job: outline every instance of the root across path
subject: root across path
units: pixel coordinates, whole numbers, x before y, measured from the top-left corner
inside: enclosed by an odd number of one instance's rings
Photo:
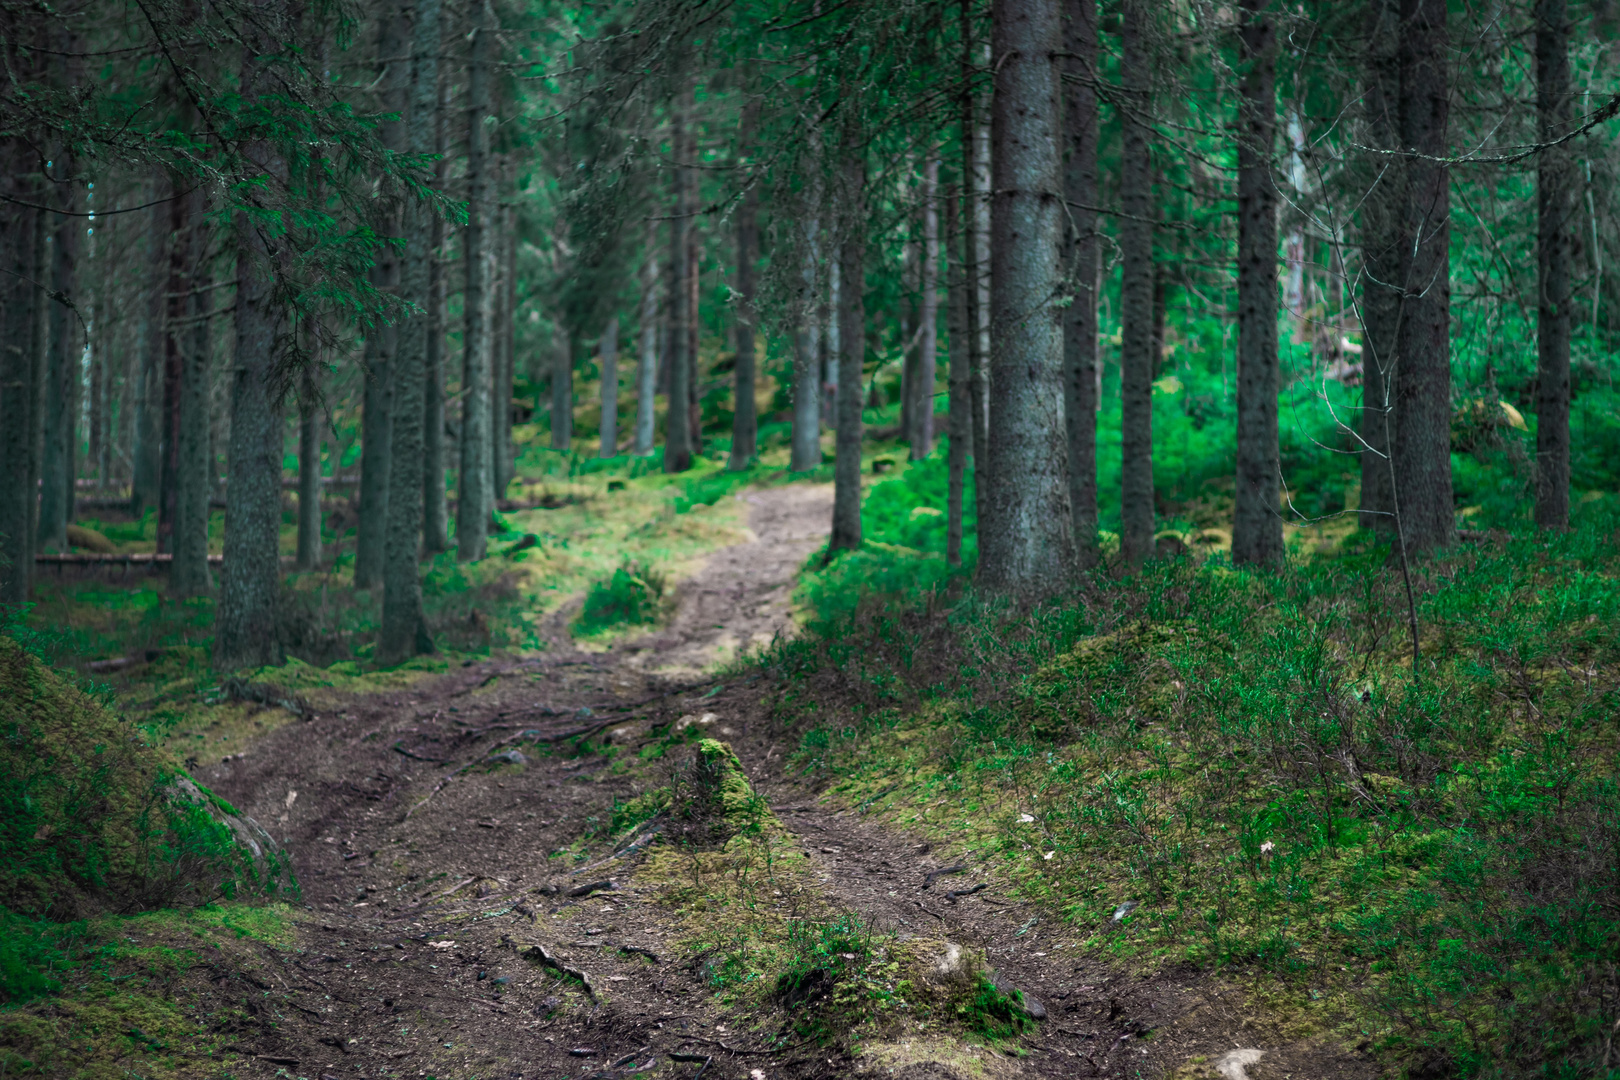
[[[751,539],[717,553],[682,589],[669,627],[601,654],[577,652],[561,640],[539,655],[479,662],[404,690],[362,697],[272,732],[246,754],[201,772],[200,778],[286,840],[304,891],[289,944],[263,951],[263,969],[223,976],[214,992],[258,1001],[236,1032],[237,1075],[332,1080],[363,1078],[814,1077],[864,1074],[924,1078],[1178,1075],[1357,1077],[1373,1075],[1364,1062],[1267,1028],[1243,987],[1193,974],[1140,977],[1080,947],[1079,933],[1005,889],[992,868],[923,842],[861,806],[838,806],[788,768],[795,738],[772,720],[761,675],[716,679],[713,664],[793,630],[788,603],[796,570],[824,538],[832,494],[827,487],[791,486],[749,493]],[[872,931],[956,955],[978,954],[1041,1020],[1025,1037],[996,1045],[939,1033],[851,1047],[796,1033],[791,1000],[763,1007],[718,989],[711,956],[687,948],[690,923],[638,869],[660,849],[656,830],[620,829],[614,817],[646,788],[630,768],[684,722],[728,743],[785,832],[781,843],[828,909],[850,912]]]

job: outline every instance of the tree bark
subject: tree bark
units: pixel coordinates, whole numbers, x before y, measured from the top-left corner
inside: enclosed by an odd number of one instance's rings
[[[849,224],[844,231],[839,251],[841,285],[838,309],[840,343],[843,351],[838,365],[835,478],[835,499],[829,552],[858,549],[862,541],[861,508],[861,455],[863,438],[861,381],[864,364],[865,334],[864,302],[866,223],[864,196],[866,168],[863,152],[852,137],[847,140],[842,167],[842,197]]]
[[[501,226],[495,241],[499,266],[498,276],[498,296],[495,305],[498,312],[493,330],[495,364],[491,398],[493,495],[496,503],[504,497],[515,473],[512,436],[512,394],[514,381],[513,326],[515,315],[515,207],[512,201],[513,158],[508,154],[503,157],[501,183],[504,200],[496,213]]]
[[[688,171],[682,156],[686,145],[685,131],[692,95],[690,80],[684,80],[673,106],[670,140],[674,158],[671,169],[672,211],[670,234],[669,340],[667,353],[668,383],[664,469],[666,473],[682,473],[691,467],[692,449],[689,409],[685,407],[689,397],[689,381],[692,365],[688,352],[690,341],[689,331],[695,313],[690,310],[691,295],[687,278],[689,267],[688,243],[690,202]]]
[[[988,266],[980,236],[980,217],[989,174],[981,159],[979,133],[981,127],[973,85],[974,41],[971,0],[962,0],[959,12],[962,49],[960,61],[962,87],[960,132],[963,154],[963,271],[967,325],[969,449],[974,461],[976,518],[981,527],[986,518],[988,498],[983,482],[988,429],[987,388],[984,372],[986,353],[986,295],[981,286]]]
[[[186,363],[184,341],[189,272],[194,261],[193,248],[194,234],[187,211],[189,200],[178,177],[170,176],[168,181],[169,239],[169,263],[165,287],[163,360],[162,443],[156,545],[157,552],[172,554],[179,496],[181,408]],[[183,129],[192,125],[182,120]]]
[[[750,183],[737,210],[737,300],[735,309],[736,354],[734,372],[734,413],[731,451],[728,468],[735,472],[745,470],[753,464],[757,454],[757,422],[755,341],[756,327],[753,303],[755,294],[755,266],[758,256],[758,188]],[[745,122],[745,133],[752,130]]]
[[[611,458],[617,455],[618,371],[617,363],[619,323],[617,316],[611,316],[608,321],[599,344],[599,354],[601,374],[601,412],[599,457]]]
[[[427,254],[428,288],[426,315],[427,320],[424,367],[423,466],[423,549],[428,555],[449,551],[448,527],[449,519],[445,472],[445,358],[444,337],[447,320],[445,274],[442,260],[446,229],[444,219],[436,214],[432,216],[430,249]],[[435,119],[435,190],[444,191],[448,178],[448,85],[441,72],[439,101]]]
[[[423,611],[419,563],[423,514],[423,423],[429,319],[417,314],[402,321],[396,368],[392,442],[395,457],[389,504],[382,623],[376,653],[378,661],[391,664],[436,650]],[[438,122],[442,0],[416,0],[412,61],[415,77],[409,106],[408,145],[413,154],[424,155],[432,151]],[[431,268],[435,255],[424,207],[413,203],[406,206],[406,240],[400,285],[404,298],[425,311],[431,300]],[[463,418],[463,469],[458,510],[458,541],[464,528],[476,528],[480,554],[489,519],[487,506],[475,517],[469,517],[468,500],[484,490],[488,480],[467,481],[465,445],[477,437],[468,431],[469,418],[488,417],[487,400],[468,406]],[[486,0],[474,41],[475,69],[489,63],[493,19]],[[464,543],[458,551],[462,558],[474,557]],[[483,126],[474,106],[475,132]],[[481,442],[488,455],[487,436]]]
[[[160,204],[151,208],[145,246],[145,287],[140,310],[138,372],[133,394],[131,515],[138,520],[158,502],[161,472],[161,402],[162,358],[165,328],[168,229],[166,206]],[[154,184],[149,193],[156,199],[160,187]]]
[[[990,590],[1025,595],[1048,594],[1064,586],[1073,568],[1074,551],[1067,481],[1067,445],[1063,403],[1064,346],[1058,306],[1065,213],[1062,205],[1060,59],[1062,44],[1060,7],[1042,0],[996,0],[993,6],[993,54],[998,57],[992,103],[992,146],[991,407],[996,426],[984,469],[991,500],[990,521],[980,521],[978,578]]]
[[[1148,120],[1151,103],[1146,0],[1123,0],[1121,27],[1121,118],[1123,133],[1121,176],[1121,219],[1119,228],[1122,259],[1121,306],[1122,334],[1121,356],[1122,448],[1121,553],[1126,566],[1137,567],[1153,554],[1155,523],[1152,448],[1152,384],[1154,377],[1153,177]]]
[[[487,121],[492,116],[492,64],[497,26],[489,0],[481,0],[475,10],[468,92],[468,222],[463,246],[466,270],[460,459],[456,529],[458,558],[462,561],[478,560],[486,554],[493,488],[490,412],[493,306],[494,292],[490,282],[492,265],[490,126]],[[565,420],[571,417],[571,386],[565,388],[570,404],[564,411]],[[554,412],[553,446],[558,446],[557,418]],[[562,447],[566,449],[571,432],[564,426]]]
[[[967,301],[969,290],[963,267],[966,260],[961,257],[972,241],[961,226],[965,216],[959,211],[964,198],[957,190],[950,190],[946,196],[945,237],[949,263],[955,264],[947,273],[947,329],[949,349],[948,475],[946,560],[949,566],[961,566],[964,525],[964,497],[966,462],[971,446],[971,419],[968,395],[968,381],[971,350]]]
[[[232,381],[228,487],[220,595],[215,622],[213,665],[222,670],[277,664],[283,659],[278,634],[280,576],[279,543],[282,443],[280,396],[274,381],[276,344],[283,324],[284,310],[273,292],[270,262],[281,254],[271,250],[266,237],[244,213],[237,213],[235,225],[237,245],[236,346]],[[273,54],[274,27],[280,20],[279,0],[256,0],[243,55],[240,88],[249,105],[274,85],[266,54]],[[274,183],[285,183],[285,164],[264,143],[248,143],[243,152]]]
[[[186,293],[184,326],[173,326],[169,332],[179,346],[182,367],[177,417],[176,489],[170,589],[177,596],[207,593],[213,586],[208,563],[208,542],[211,488],[210,406],[212,393],[212,339],[210,315],[213,307],[212,275],[208,260],[210,241],[205,193],[195,189],[183,198],[189,264],[181,278]]]
[[[1403,308],[1397,337],[1395,446],[1396,498],[1401,539],[1408,552],[1447,547],[1456,540],[1450,462],[1449,243],[1449,167],[1442,161],[1448,153],[1448,36],[1446,0],[1403,0],[1400,60],[1402,145],[1413,153],[1407,164],[1402,266]]]
[[[914,396],[914,422],[916,436],[911,446],[911,460],[921,460],[931,453],[934,440],[934,397],[937,368],[939,225],[937,198],[940,160],[932,155],[924,164],[922,191],[922,228],[921,261],[919,278],[921,287],[919,354],[916,392]]]
[[[1237,460],[1232,555],[1235,564],[1278,564],[1285,555],[1278,504],[1280,473],[1278,430],[1279,353],[1278,342],[1277,200],[1271,168],[1275,137],[1275,85],[1276,41],[1274,25],[1266,9],[1268,0],[1242,0],[1243,21],[1239,33],[1242,74],[1238,124],[1238,230]]]
[[[304,370],[299,393],[298,508],[296,561],[297,569],[310,570],[318,568],[322,559],[321,542],[321,432],[320,391],[321,369],[324,365],[318,338],[311,334],[311,361]]]
[[[80,323],[73,310],[59,300],[47,301],[49,343],[46,362],[45,412],[40,519],[37,541],[40,550],[65,551],[74,495],[74,457],[81,351]],[[51,287],[58,296],[79,300],[76,283],[81,238],[85,227],[84,218],[60,215],[53,223]],[[72,212],[80,206],[80,185],[72,176],[74,164],[70,155],[60,152],[55,171],[66,180],[54,185],[59,203]]]
[[[647,456],[653,452],[655,435],[658,351],[660,324],[660,311],[658,295],[657,223],[648,222],[641,275],[642,287],[639,322],[639,358],[637,380],[637,407],[634,452],[637,456]]]
[[[1064,398],[1068,445],[1069,492],[1078,566],[1087,570],[1099,563],[1096,445],[1096,426],[1100,367],[1098,361],[1098,289],[1099,275],[1097,154],[1099,137],[1097,0],[1066,0],[1064,133],[1066,150],[1064,179],[1070,225],[1066,235],[1065,267],[1073,286],[1073,299],[1064,316],[1065,377]]]
[[[361,464],[356,551],[353,582],[356,589],[372,589],[381,584],[385,556],[391,467],[393,364],[398,347],[398,326],[378,322],[366,331],[365,342],[361,445]],[[383,89],[380,103],[384,112],[406,115],[412,70],[407,59],[409,27],[407,17],[395,8],[387,8],[381,20],[378,53]],[[395,293],[399,290],[399,262],[392,245],[379,249],[371,274],[372,285],[380,292]],[[396,153],[404,149],[404,122],[392,121],[380,124],[379,137],[385,148]],[[379,226],[390,236],[404,235],[399,208],[389,208]]]
[[[1363,529],[1394,530],[1391,454],[1395,424],[1394,377],[1397,333],[1401,318],[1401,203],[1405,189],[1405,159],[1399,155],[1400,41],[1399,0],[1368,0],[1362,93],[1367,144],[1386,153],[1371,155],[1366,198],[1361,202],[1362,294],[1362,404],[1357,428],[1361,444],[1359,523]]]
[[[6,168],[0,179],[8,195],[21,201],[0,206],[1,233],[6,273],[0,276],[0,312],[4,335],[0,342],[0,468],[13,482],[0,484],[0,602],[15,604],[27,602],[33,553],[29,506],[33,493],[26,482],[30,449],[31,412],[35,398],[33,378],[34,361],[29,349],[34,313],[40,294],[32,283],[38,280],[38,268],[34,265],[36,220],[41,213],[22,203],[37,203],[37,185],[29,174],[31,163],[28,147],[18,138],[3,141]]]
[[[689,312],[687,357],[689,366],[687,403],[689,415],[689,434],[694,455],[701,454],[703,446],[700,399],[701,391],[701,338],[699,233],[695,220],[688,234],[688,270],[686,280],[689,291]],[[685,160],[695,162],[697,158],[695,125],[689,125]]]
[[[1573,232],[1576,187],[1569,144],[1548,147],[1538,156],[1538,346],[1535,522],[1542,529],[1565,529],[1569,523],[1570,435],[1570,361],[1572,288],[1570,270],[1575,248]],[[1569,57],[1570,22],[1565,0],[1536,0],[1534,8],[1538,125],[1538,141],[1550,143],[1566,134],[1571,125],[1572,104]]]
[[[40,503],[39,496],[45,405],[44,401],[47,338],[50,300],[41,288],[34,299],[29,334],[31,366],[29,414],[30,418],[28,467],[26,477],[26,490],[28,494],[28,520],[26,526],[29,548],[27,568],[30,581],[33,577],[33,556],[37,549],[35,541],[38,532]],[[32,282],[42,282],[49,278],[48,259],[48,241],[51,215],[41,214],[34,218],[34,246]],[[36,201],[43,199],[48,189],[42,184],[36,196]]]
[[[820,264],[820,185],[813,179],[806,183],[804,216],[799,225],[801,247],[798,253],[800,263],[793,375],[793,396],[790,471],[808,471],[821,463],[820,436],[820,344],[821,322],[818,317]],[[811,162],[815,162],[819,141],[813,133]]]

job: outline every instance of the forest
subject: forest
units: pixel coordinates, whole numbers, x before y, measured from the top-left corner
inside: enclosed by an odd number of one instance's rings
[[[1620,273],[1620,6],[1612,0],[333,0],[4,0],[0,12],[0,1078],[383,1080],[1165,1077],[1174,1080],[1620,1078]]]

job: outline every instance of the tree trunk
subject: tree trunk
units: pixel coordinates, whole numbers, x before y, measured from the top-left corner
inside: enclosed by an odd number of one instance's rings
[[[90,357],[87,447],[88,467],[94,474],[96,491],[101,492],[108,486],[110,461],[109,452],[108,397],[111,375],[108,364],[110,335],[107,328],[108,316],[106,273],[94,261],[94,247],[90,246],[85,262],[95,282],[89,346]]]
[[[161,402],[162,358],[165,328],[168,229],[166,205],[152,207],[146,237],[145,293],[140,308],[138,371],[133,395],[131,515],[138,520],[158,502],[161,472]],[[150,192],[155,200],[161,187],[154,185]]]
[[[311,334],[311,362],[304,370],[299,393],[299,445],[298,454],[299,472],[296,565],[300,570],[312,570],[319,567],[321,560],[321,491],[322,487],[320,385],[323,362],[319,341]]]
[[[1065,74],[1064,133],[1066,152],[1064,179],[1070,226],[1066,235],[1065,269],[1071,277],[1074,297],[1064,316],[1065,380],[1064,397],[1068,447],[1069,490],[1078,565],[1089,570],[1099,562],[1096,448],[1099,373],[1098,352],[1098,289],[1099,275],[1097,154],[1099,134],[1097,0],[1068,0],[1065,24]]]
[[[916,226],[914,221],[908,221],[908,230],[912,233],[902,245],[902,260],[900,280],[901,310],[899,339],[903,350],[900,361],[900,406],[899,425],[901,438],[909,449],[917,442],[916,418],[917,414],[918,356],[914,339],[920,325],[920,314],[913,294],[919,289],[917,282],[917,245],[915,241]],[[903,191],[900,198],[904,201],[909,198],[909,191]]]
[[[1276,564],[1284,560],[1284,550],[1278,502],[1280,478],[1278,431],[1279,356],[1278,343],[1277,199],[1271,169],[1275,135],[1275,28],[1266,10],[1268,0],[1242,0],[1243,20],[1239,36],[1243,70],[1238,125],[1238,230],[1237,460],[1232,555],[1235,564]]]
[[[182,180],[171,175],[168,182],[169,236],[169,263],[165,287],[163,361],[162,440],[156,543],[157,552],[172,554],[179,496],[181,408],[186,364],[184,342],[189,272],[193,264],[194,235],[188,213],[189,197],[182,190]],[[192,126],[183,121],[183,128]]]
[[[734,372],[734,414],[731,452],[728,467],[734,471],[745,470],[753,464],[757,454],[757,424],[755,343],[756,325],[753,304],[755,292],[755,266],[758,256],[758,195],[756,185],[750,184],[737,210],[737,300],[735,308],[736,354]]]
[[[954,189],[946,193],[946,213],[945,232],[948,263],[955,264],[947,273],[947,328],[949,351],[947,536],[946,559],[949,566],[960,566],[962,562],[965,472],[971,439],[971,419],[968,395],[968,383],[971,346],[967,309],[968,283],[964,274],[961,255],[971,243],[971,238],[960,228],[965,217],[960,211],[963,197]]]
[[[512,159],[509,154],[503,157],[501,184],[505,201],[496,212],[501,227],[495,241],[499,286],[495,306],[498,312],[493,330],[494,375],[491,398],[493,495],[496,503],[505,496],[514,475],[512,432],[513,351],[513,325],[515,313],[515,208],[511,201]]]
[[[212,338],[210,315],[213,307],[212,274],[207,261],[211,231],[207,224],[206,194],[196,189],[184,197],[189,265],[181,280],[187,293],[184,325],[171,327],[171,334],[180,345],[182,366],[177,431],[175,521],[169,583],[172,594],[183,596],[207,593],[212,587],[208,558],[211,481],[210,423]]]
[[[848,219],[838,254],[840,262],[839,337],[843,352],[838,365],[835,477],[835,499],[829,552],[858,549],[862,541],[861,506],[862,396],[861,389],[865,344],[864,286],[865,278],[866,218],[864,200],[866,169],[863,153],[856,139],[848,138],[842,168],[842,200]]]
[[[1570,269],[1575,247],[1573,233],[1576,188],[1569,144],[1546,148],[1538,157],[1538,340],[1535,522],[1540,528],[1565,529],[1569,522],[1570,439],[1569,435],[1571,308],[1573,302]],[[1537,0],[1534,10],[1538,122],[1538,140],[1548,144],[1565,135],[1571,126],[1572,103],[1568,49],[1570,26],[1565,0]]]
[[[562,347],[553,352],[551,378],[551,449],[567,451],[571,449],[573,410],[573,356],[575,351],[573,335],[570,330],[564,334]]]
[[[1361,445],[1359,523],[1363,529],[1394,530],[1391,451],[1395,423],[1393,395],[1397,332],[1401,317],[1401,204],[1405,188],[1405,159],[1399,155],[1400,39],[1399,0],[1368,0],[1362,94],[1366,144],[1386,152],[1370,156],[1367,197],[1361,202],[1362,294],[1362,405],[1357,427]]]
[[[691,466],[692,450],[689,409],[684,407],[689,397],[689,380],[692,365],[688,356],[690,326],[695,314],[690,309],[688,234],[690,227],[690,178],[682,156],[686,143],[685,133],[692,93],[690,82],[684,81],[673,107],[670,142],[675,158],[671,168],[672,208],[670,243],[669,337],[667,354],[668,384],[664,469],[666,473],[684,472]]]
[[[637,379],[637,407],[634,452],[637,456],[647,456],[653,452],[655,435],[658,351],[660,324],[658,293],[657,223],[648,222],[642,269],[642,289],[639,322],[639,359]]]
[[[446,230],[443,218],[436,214],[432,216],[430,248],[427,257],[428,281],[424,370],[423,463],[423,550],[430,555],[449,550],[448,529],[449,518],[445,474],[445,369],[446,287],[442,259]],[[444,191],[448,177],[448,87],[443,77],[435,120],[435,190]]]
[[[1041,0],[996,0],[993,7],[993,54],[999,57],[992,103],[992,252],[991,313],[994,347],[991,359],[991,410],[996,432],[983,469],[991,500],[990,521],[980,521],[978,577],[992,591],[1039,595],[1063,587],[1072,569],[1074,550],[1067,481],[1067,445],[1063,403],[1064,344],[1057,299],[1062,275],[1061,254],[1066,216],[1062,205],[1060,59],[1062,45],[1060,7]]]
[[[820,185],[813,180],[806,184],[804,218],[800,224],[799,281],[793,376],[793,396],[790,471],[807,471],[820,465],[820,342],[821,322],[818,317],[820,256]],[[812,162],[820,141],[812,134]]]
[[[66,531],[74,500],[74,456],[79,382],[82,353],[81,325],[73,310],[59,300],[47,301],[49,340],[46,364],[45,412],[40,521],[37,539],[39,549],[65,551],[67,547]],[[80,244],[86,220],[75,216],[59,216],[52,223],[54,230],[50,286],[58,296],[80,301],[76,284]],[[57,173],[66,180],[52,186],[60,193],[54,199],[72,212],[80,206],[80,184],[73,179],[73,159],[64,152],[55,163]]]
[[[914,398],[914,421],[916,437],[911,446],[911,460],[921,460],[931,454],[934,438],[934,398],[937,369],[938,280],[939,258],[939,220],[937,198],[940,163],[938,157],[929,157],[924,166],[922,192],[922,242],[919,280],[921,289],[919,355],[916,392]]]
[[[402,321],[396,368],[392,442],[395,455],[389,506],[382,622],[376,653],[381,663],[398,663],[407,657],[436,651],[423,612],[419,564],[423,513],[423,447],[424,397],[430,320],[422,314]],[[436,141],[440,95],[438,71],[441,46],[441,0],[416,0],[412,53],[415,76],[409,106],[408,146],[414,155],[430,153]],[[422,204],[409,204],[406,209],[406,240],[400,284],[403,297],[425,311],[431,301],[432,233]],[[458,517],[458,540],[464,527],[477,527],[480,553],[489,518],[487,506],[477,518],[469,518],[468,499],[483,487],[467,484],[464,458]],[[489,63],[493,19],[486,0],[474,41],[475,71]],[[471,406],[464,415],[488,417],[487,401]],[[474,438],[463,421],[463,446]],[[476,131],[483,126],[475,109]],[[464,545],[458,554],[469,557]]]
[[[701,357],[700,350],[701,334],[699,232],[695,220],[688,233],[688,270],[686,279],[689,292],[689,339],[687,353],[689,367],[688,388],[689,434],[694,455],[701,454],[703,446],[700,400],[701,388]],[[689,125],[685,160],[697,161],[695,125]]]
[[[1148,14],[1144,0],[1124,0],[1122,5],[1121,120],[1123,129],[1120,240],[1122,259],[1121,307],[1122,489],[1122,556],[1127,566],[1136,567],[1153,554],[1155,522],[1152,450],[1152,404],[1154,315],[1153,216],[1152,169],[1148,120],[1151,107],[1149,62],[1146,39]]]
[[[469,196],[464,255],[466,269],[460,460],[456,529],[458,558],[467,562],[485,557],[493,489],[490,411],[493,308],[491,202],[490,117],[492,113],[492,65],[497,23],[488,0],[481,0],[475,9],[469,80],[467,183]],[[558,446],[557,418],[554,413],[553,446]],[[564,427],[562,449],[571,433]],[[563,387],[571,402],[571,387]]]
[[[981,526],[986,519],[988,495],[982,482],[988,423],[986,395],[987,385],[983,375],[985,360],[985,315],[987,306],[981,284],[988,266],[980,236],[980,221],[984,192],[988,185],[988,171],[982,170],[978,133],[981,127],[972,81],[974,43],[971,0],[962,0],[960,11],[962,97],[961,104],[961,134],[964,182],[963,213],[963,268],[967,334],[969,450],[974,458],[976,519]]]
[[[398,346],[397,326],[377,323],[365,333],[364,378],[357,541],[353,583],[356,589],[372,589],[381,584],[385,554],[391,469],[393,365]],[[383,88],[380,103],[384,112],[405,115],[411,83],[411,66],[405,58],[410,43],[408,18],[391,8],[381,20],[378,52]],[[392,245],[379,249],[371,274],[372,285],[381,292],[396,293],[399,288],[399,259]],[[380,124],[379,137],[385,148],[396,153],[404,149],[404,123],[397,120]],[[389,236],[403,235],[399,211],[390,211],[379,226]]]
[[[618,370],[617,364],[619,323],[617,316],[611,316],[608,321],[599,344],[599,352],[601,375],[601,412],[599,457],[610,458],[617,456]]]
[[[30,452],[29,438],[32,422],[34,360],[29,350],[35,309],[41,294],[31,282],[38,281],[38,268],[34,265],[36,221],[41,212],[23,204],[39,202],[36,182],[27,174],[32,164],[28,147],[16,138],[2,142],[6,167],[0,179],[10,197],[21,201],[0,205],[0,244],[4,244],[5,272],[0,278],[0,317],[5,335],[0,342],[0,468],[13,482],[0,484],[0,603],[17,604],[27,602],[33,553],[29,506],[33,493],[26,482]]]
[[[278,394],[274,381],[276,343],[282,329],[284,310],[274,293],[269,262],[282,254],[270,250],[266,237],[244,212],[235,215],[237,247],[236,344],[231,393],[229,474],[220,596],[215,619],[214,666],[224,670],[278,664],[283,659],[278,636],[280,575],[279,538],[283,436]],[[255,0],[248,40],[244,46],[240,86],[243,97],[250,106],[275,83],[265,56],[273,54],[279,0]],[[273,187],[285,182],[285,166],[264,143],[248,143],[243,149],[246,157],[267,175]]]
[[[1442,161],[1448,153],[1448,36],[1446,0],[1403,0],[1401,38],[1401,143],[1413,153],[1407,164],[1402,246],[1403,306],[1397,341],[1395,446],[1396,496],[1401,541],[1409,552],[1448,547],[1456,540],[1450,466],[1449,241],[1449,167]]]
[[[29,544],[27,567],[29,578],[33,578],[33,557],[38,548],[34,541],[38,534],[40,501],[38,497],[43,443],[45,366],[50,300],[43,289],[37,289],[31,312],[29,347],[31,360],[29,453],[26,489],[28,493],[28,517],[26,532]],[[51,217],[47,214],[39,214],[34,220],[34,246],[32,282],[44,282],[48,277],[48,240]],[[36,193],[35,202],[50,197],[44,185]]]

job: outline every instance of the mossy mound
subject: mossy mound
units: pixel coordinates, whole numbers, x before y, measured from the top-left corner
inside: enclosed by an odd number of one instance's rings
[[[136,727],[95,702],[8,637],[0,636],[0,904],[18,914],[58,921],[200,903],[222,898],[291,897],[298,890],[283,852],[262,827],[190,779],[150,744]]]
[[[755,793],[738,757],[726,742],[710,738],[698,740],[691,765],[676,775],[666,810],[676,835],[685,843],[700,846],[722,846],[733,837],[756,835],[773,825],[774,820],[765,802]]]
[[[1170,717],[1186,689],[1171,660],[1192,651],[1202,655],[1221,649],[1221,643],[1185,623],[1143,623],[1085,638],[1038,669],[1015,694],[1014,712],[1036,735],[1046,738],[1060,738],[1072,725],[1091,727],[1099,713],[1108,714],[1122,705],[1146,720]]]

